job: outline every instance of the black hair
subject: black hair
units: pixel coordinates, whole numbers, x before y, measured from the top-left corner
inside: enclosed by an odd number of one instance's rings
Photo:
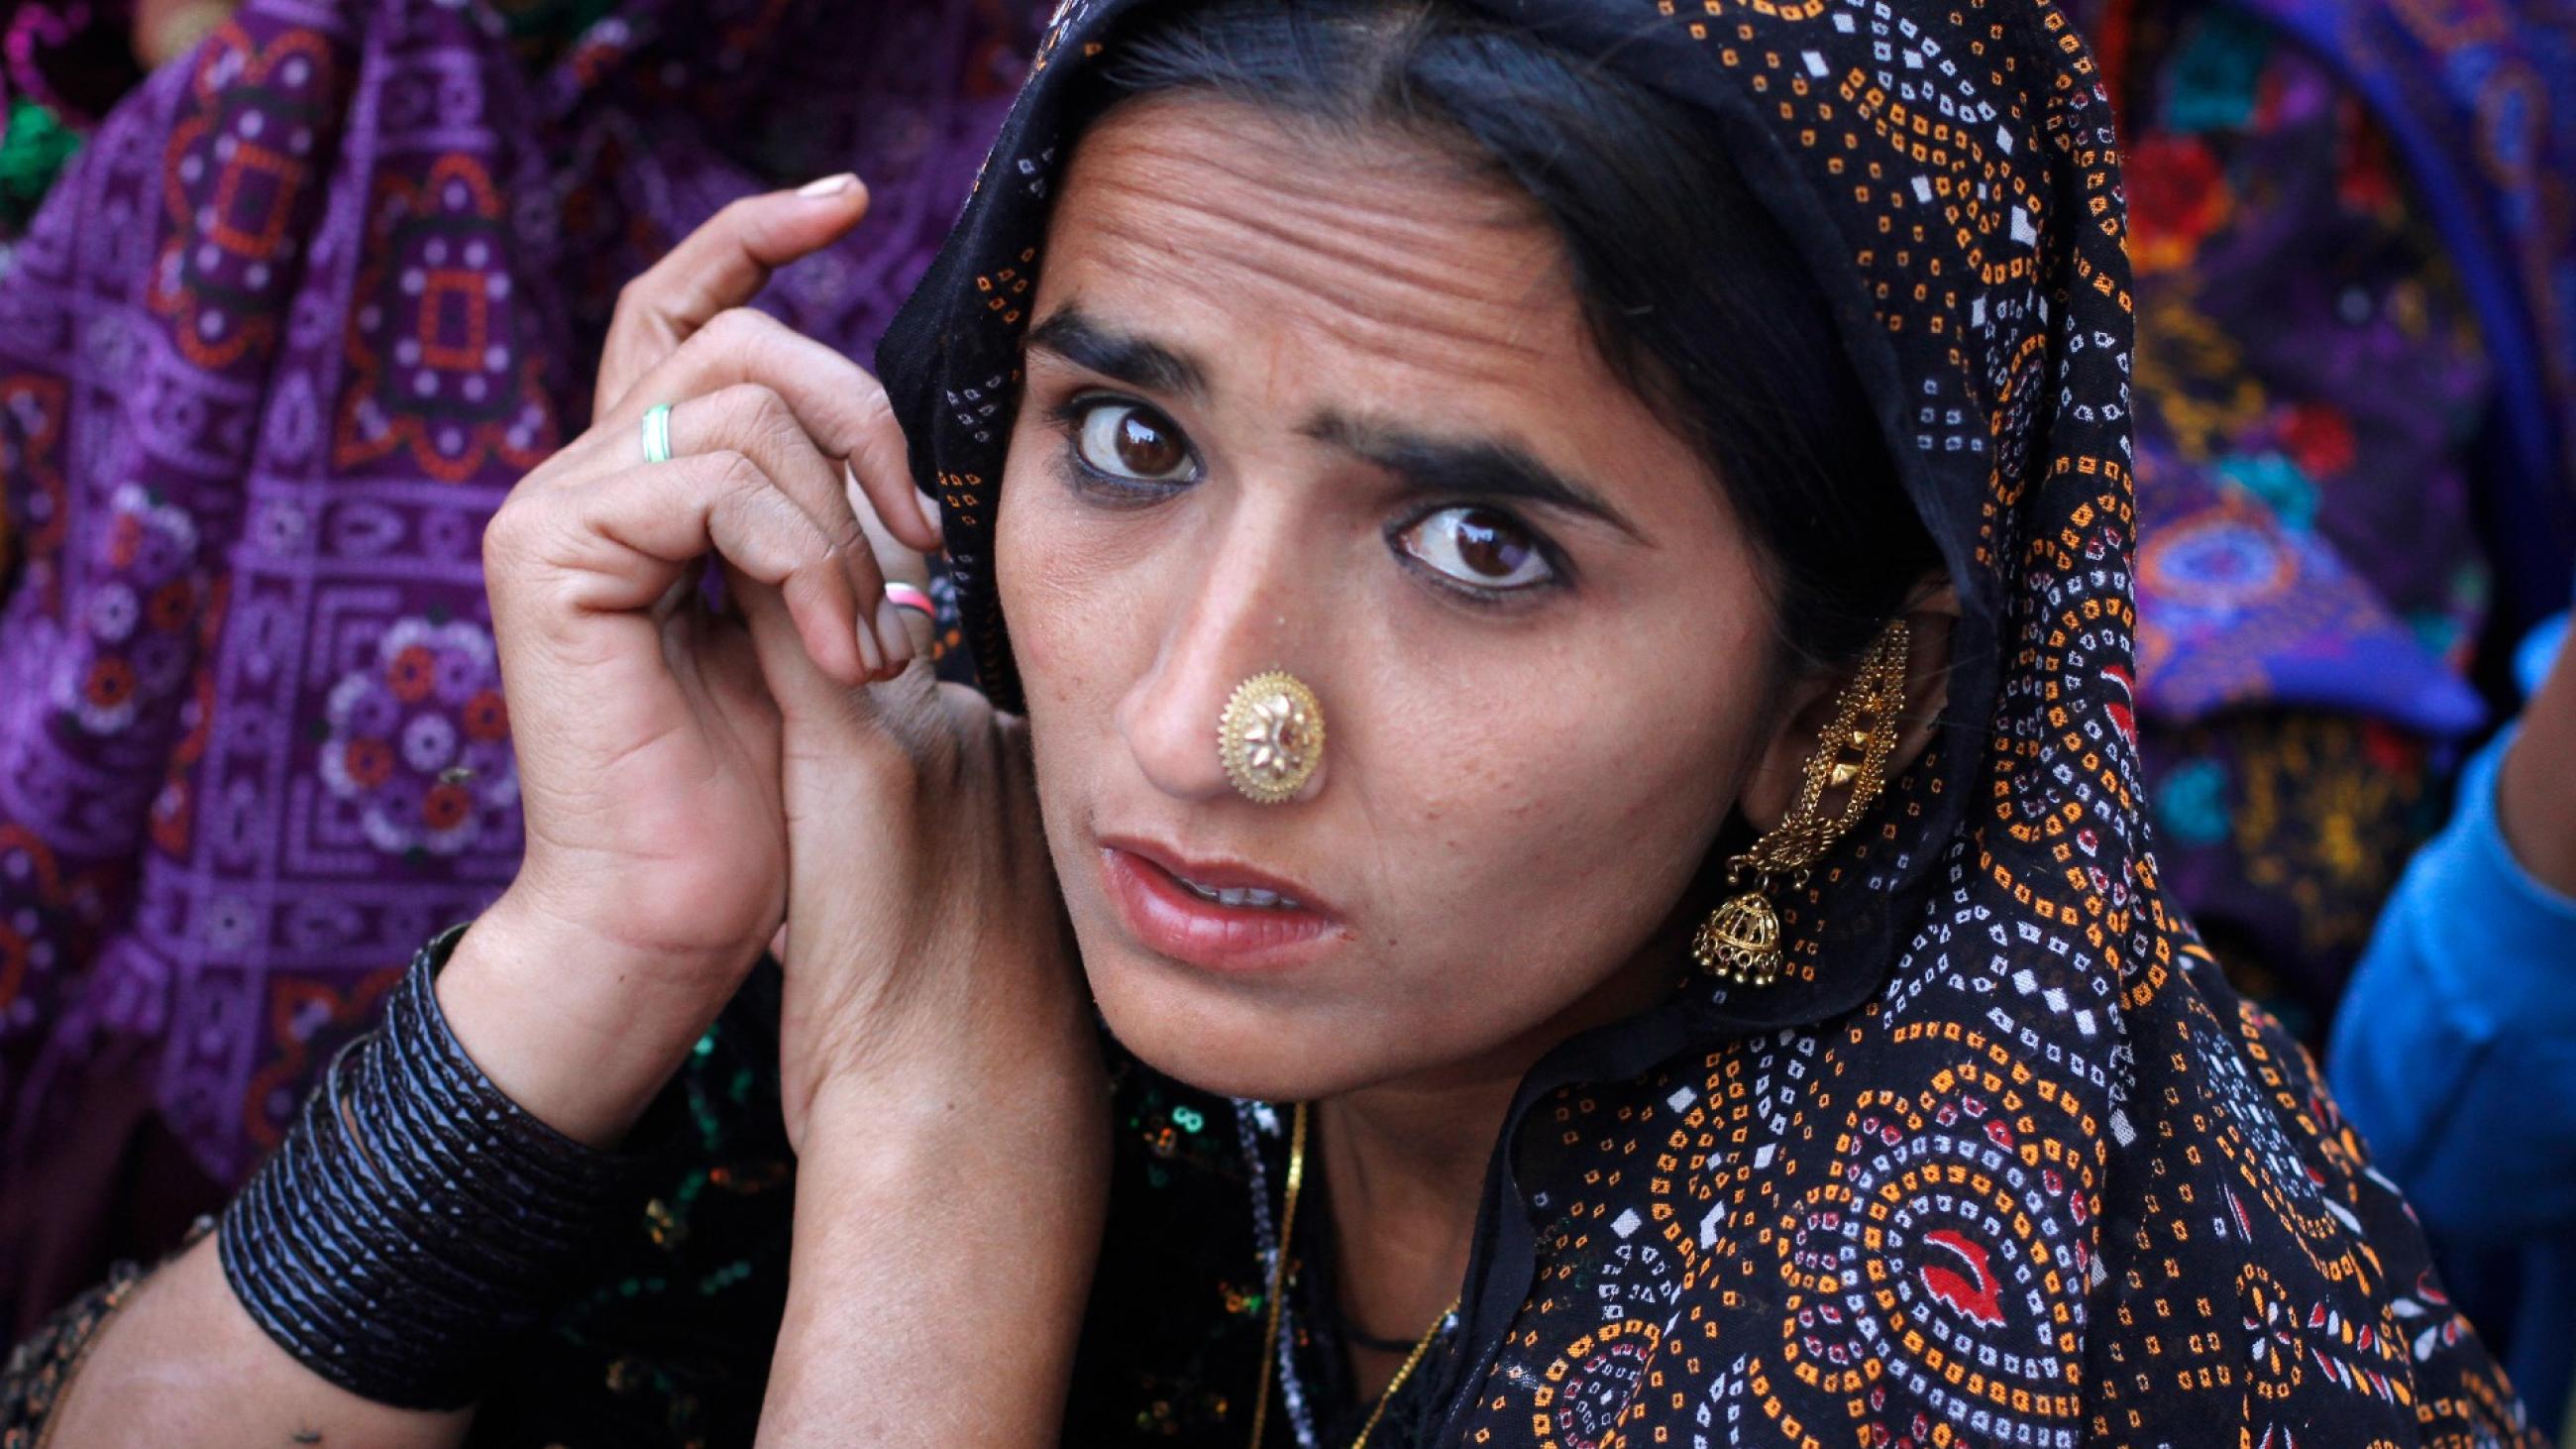
[[[1198,5],[1145,7],[1102,64],[1096,104],[1173,91],[1202,91],[1363,133],[1389,130],[1430,141],[1530,195],[1559,232],[1594,343],[1623,380],[1712,461],[1735,513],[1751,530],[1773,572],[1778,622],[1788,647],[1810,664],[1830,666],[1853,660],[1942,558],[1897,480],[1873,407],[1846,355],[1820,289],[1780,227],[1717,145],[1713,127],[1687,107],[1542,40],[1440,0],[1216,0]]]

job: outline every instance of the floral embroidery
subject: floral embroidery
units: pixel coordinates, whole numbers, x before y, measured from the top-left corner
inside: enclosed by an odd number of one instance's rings
[[[146,701],[169,698],[180,685],[189,660],[187,634],[202,591],[198,576],[199,532],[188,513],[129,484],[114,491],[105,549],[107,576],[93,589],[76,624],[80,631],[57,656],[52,703],[91,736],[112,736],[127,730]]]
[[[318,772],[334,796],[358,804],[367,841],[387,854],[451,856],[479,844],[488,848],[517,827],[518,791],[494,646],[489,632],[476,623],[405,617],[385,632],[372,668],[345,676],[330,691]]]

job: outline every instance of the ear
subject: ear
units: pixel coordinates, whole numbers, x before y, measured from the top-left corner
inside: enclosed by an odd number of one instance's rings
[[[1854,680],[1853,670],[1814,672],[1794,683],[1786,693],[1788,709],[1761,747],[1738,795],[1738,808],[1758,834],[1779,826],[1797,797],[1807,759],[1823,746],[1822,733],[1835,717],[1837,696]],[[1902,731],[1886,768],[1891,781],[1917,761],[1931,741],[1935,721],[1946,702],[1953,627],[1961,614],[1956,589],[1946,578],[1927,578],[1908,600],[1904,612],[1911,633]],[[1847,790],[1828,790],[1821,804],[1828,815],[1837,814],[1846,802]]]

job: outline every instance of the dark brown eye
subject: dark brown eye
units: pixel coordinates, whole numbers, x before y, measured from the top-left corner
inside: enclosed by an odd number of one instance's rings
[[[1547,582],[1554,574],[1539,544],[1512,517],[1492,509],[1463,506],[1441,509],[1423,517],[1397,536],[1398,545],[1415,560],[1462,584],[1486,590],[1513,590]]]
[[[1140,404],[1103,399],[1086,407],[1080,415],[1077,448],[1086,464],[1112,477],[1141,481],[1182,482],[1195,464],[1186,437],[1166,417]]]

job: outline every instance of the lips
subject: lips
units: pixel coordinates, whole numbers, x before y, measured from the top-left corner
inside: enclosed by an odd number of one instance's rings
[[[1315,959],[1348,935],[1345,927],[1312,889],[1233,861],[1193,859],[1158,843],[1134,838],[1103,839],[1099,853],[1107,891],[1129,933],[1149,951],[1196,967],[1231,972],[1283,969]]]

